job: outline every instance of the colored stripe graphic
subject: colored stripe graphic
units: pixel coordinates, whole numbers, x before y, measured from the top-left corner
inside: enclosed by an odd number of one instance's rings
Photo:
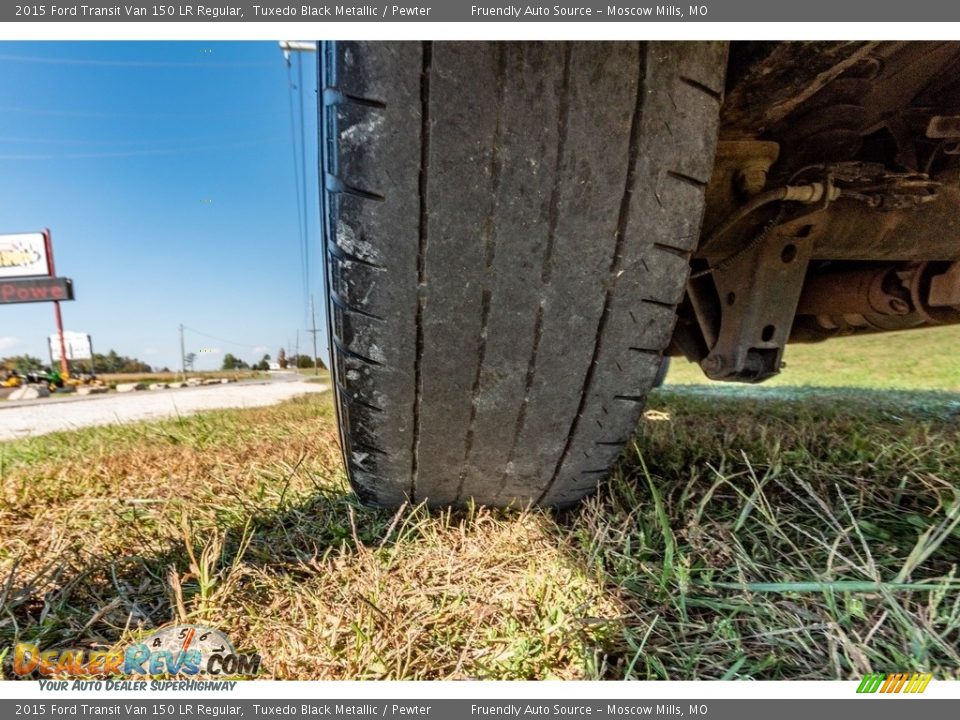
[[[879,688],[885,676],[883,674],[873,673],[865,676],[857,690],[857,693],[875,693]]]
[[[872,673],[864,676],[856,691],[857,693],[868,694],[876,693],[887,694],[905,693],[916,694],[924,692],[932,677],[931,673],[893,673],[889,674],[877,673]]]

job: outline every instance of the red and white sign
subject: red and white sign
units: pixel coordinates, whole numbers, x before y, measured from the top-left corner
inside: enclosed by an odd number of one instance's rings
[[[74,299],[72,282],[69,278],[49,277],[32,277],[16,279],[0,279],[0,304],[7,304],[52,301],[65,301]]]
[[[44,233],[40,232],[34,233],[6,234],[0,235],[0,278],[11,278],[45,276],[51,275],[47,240]]]

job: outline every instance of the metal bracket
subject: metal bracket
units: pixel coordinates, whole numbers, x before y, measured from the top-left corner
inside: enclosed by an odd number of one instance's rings
[[[757,383],[777,374],[781,370],[783,350],[789,336],[812,251],[813,243],[808,222],[800,218],[776,227],[767,239],[743,254],[723,269],[712,273],[721,306],[719,330],[707,356],[700,362],[703,370],[710,379]]]

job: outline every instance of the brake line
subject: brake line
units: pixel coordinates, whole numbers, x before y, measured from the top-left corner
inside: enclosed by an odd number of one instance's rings
[[[810,204],[822,201],[830,202],[840,196],[840,191],[830,183],[816,182],[804,185],[787,185],[764,192],[754,197],[735,211],[719,226],[711,234],[702,246],[707,247],[728,232],[739,222],[759,209],[774,202],[795,202]],[[782,220],[787,207],[783,204],[777,213],[750,242],[714,265],[703,270],[691,274],[689,279],[694,280],[708,275],[718,270],[724,270],[734,261],[745,253],[753,249],[763,242]]]

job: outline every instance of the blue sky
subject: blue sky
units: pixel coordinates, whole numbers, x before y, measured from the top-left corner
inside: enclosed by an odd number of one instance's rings
[[[292,78],[296,84],[298,56],[303,62],[310,279],[306,294],[302,260],[295,176],[286,65],[276,42],[1,42],[0,47],[0,233],[51,230],[58,275],[74,278],[77,300],[62,304],[65,329],[91,333],[95,350],[139,357],[154,366],[179,367],[179,323],[185,324],[187,350],[198,354],[197,369],[218,368],[226,351],[250,361],[292,346],[299,329],[301,352],[310,352],[308,292],[317,296],[317,327],[325,327],[317,216],[315,53],[293,56]],[[51,303],[0,305],[0,356],[27,352],[47,360],[46,338],[55,328]],[[325,331],[319,337],[319,351],[326,358]],[[299,99],[294,95],[294,116],[299,123]]]

